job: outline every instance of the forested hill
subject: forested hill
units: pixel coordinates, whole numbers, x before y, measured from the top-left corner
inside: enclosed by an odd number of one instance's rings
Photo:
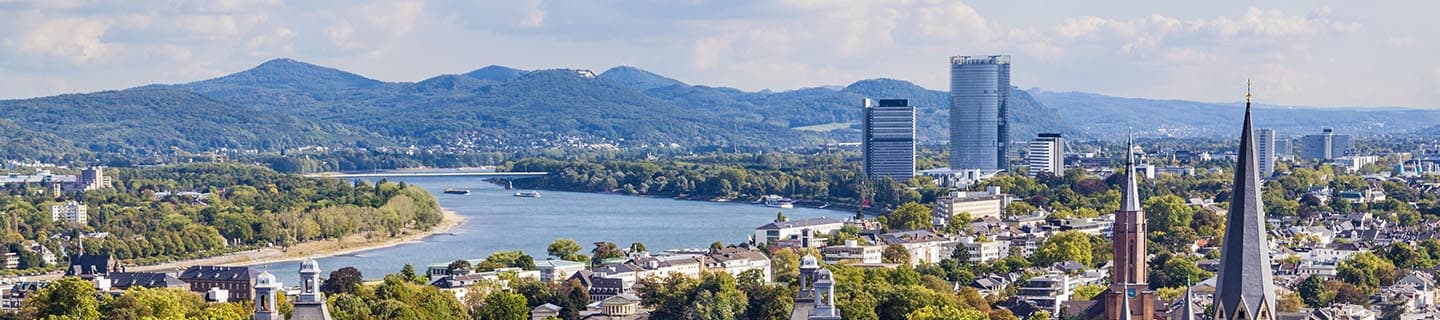
[[[48,160],[88,158],[96,154],[143,155],[227,149],[270,151],[307,146],[344,147],[414,147],[446,152],[534,150],[538,148],[661,147],[679,150],[759,150],[857,141],[861,98],[904,98],[917,107],[918,131],[922,145],[948,142],[948,96],[944,91],[930,90],[902,80],[884,79],[861,80],[844,87],[751,92],[731,88],[694,85],[630,66],[620,66],[598,74],[565,69],[529,71],[494,65],[459,74],[441,75],[417,82],[386,82],[331,68],[288,59],[276,59],[234,74],[183,84],[150,85],[126,90],[0,101],[0,125],[4,130],[0,157]],[[1064,133],[1075,138],[1115,138],[1128,127],[1140,135],[1215,137],[1232,135],[1239,105],[1131,99],[1083,94],[1016,90],[1010,112],[1013,140],[1022,141],[1041,131]],[[1256,115],[1261,126],[1271,123],[1288,134],[1328,127],[1359,134],[1416,130],[1440,121],[1440,111],[1408,109],[1331,109],[1263,107]]]

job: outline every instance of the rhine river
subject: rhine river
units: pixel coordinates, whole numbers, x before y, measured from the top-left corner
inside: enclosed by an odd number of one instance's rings
[[[426,265],[464,259],[483,258],[496,251],[521,250],[539,260],[547,260],[546,247],[557,238],[572,238],[582,245],[587,256],[595,241],[611,241],[625,249],[631,242],[640,242],[653,252],[678,248],[703,248],[715,241],[731,244],[746,242],[756,227],[772,222],[778,210],[792,219],[819,217],[845,218],[850,215],[843,211],[806,208],[778,209],[751,203],[726,203],[606,194],[542,191],[539,198],[514,197],[514,192],[474,177],[407,177],[390,179],[420,186],[435,195],[441,206],[469,219],[446,233],[431,236],[419,242],[318,259],[325,278],[332,271],[349,265],[358,268],[366,279],[378,279],[387,274],[399,272],[406,263],[413,264],[418,273],[423,273]],[[298,260],[254,266],[267,269],[286,285],[297,284]],[[470,189],[469,195],[443,194],[445,188]]]

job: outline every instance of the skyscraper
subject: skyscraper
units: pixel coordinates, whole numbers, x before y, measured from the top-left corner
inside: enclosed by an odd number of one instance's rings
[[[950,167],[956,170],[1008,170],[1007,147],[1009,140],[1007,118],[1011,91],[1010,78],[1010,57],[1006,55],[989,56],[955,56],[950,59],[951,80],[950,84],[951,104],[950,108],[951,144]]]
[[[915,173],[915,108],[908,105],[908,101],[903,99],[881,99],[877,105],[869,99],[865,99],[862,123],[862,131],[863,169],[865,174],[873,178],[889,177],[901,182],[907,182]]]
[[[1329,160],[1350,155],[1353,147],[1350,135],[1345,135],[1335,134],[1333,129],[1327,128],[1320,134],[1304,136],[1301,141],[1301,158],[1308,160]]]
[[[1256,146],[1259,174],[1262,179],[1272,177],[1276,158],[1275,132],[1273,129],[1263,128],[1255,130],[1256,140]]]
[[[1060,133],[1040,133],[1037,139],[1030,142],[1026,157],[1026,162],[1029,169],[1028,176],[1035,177],[1043,172],[1047,172],[1054,175],[1062,175],[1064,168],[1063,162],[1064,156],[1064,141]]]
[[[1215,319],[1271,320],[1276,319],[1275,310],[1277,302],[1271,267],[1271,260],[1260,188],[1255,137],[1252,131],[1252,121],[1249,92],[1246,96],[1246,109],[1231,195],[1231,203],[1227,214],[1225,234],[1222,241],[1220,269],[1217,274],[1214,309]]]

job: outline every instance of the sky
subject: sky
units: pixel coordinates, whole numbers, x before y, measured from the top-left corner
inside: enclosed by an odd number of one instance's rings
[[[1358,1],[1294,0],[1260,1],[1041,1],[1021,0],[957,1],[757,0],[752,1],[636,0],[551,1],[547,0],[449,1],[399,0],[38,1],[0,0],[0,98],[21,98],[196,81],[245,70],[272,58],[288,58],[337,68],[384,81],[418,81],[441,74],[461,73],[492,64],[526,69],[577,68],[601,71],[617,65],[631,65],[693,84],[776,90],[847,84],[857,80],[883,77],[907,80],[932,89],[947,89],[949,56],[1011,54],[1013,84],[1022,88],[1092,92],[1117,96],[1221,102],[1241,101],[1247,77],[1254,79],[1256,102],[1279,105],[1440,107],[1440,38],[1432,22],[1440,2],[1429,0]]]

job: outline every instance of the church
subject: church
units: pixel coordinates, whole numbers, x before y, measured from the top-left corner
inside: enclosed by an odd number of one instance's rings
[[[1251,93],[1247,90],[1245,111],[1231,192],[1232,197],[1226,217],[1226,226],[1221,249],[1220,269],[1217,274],[1213,310],[1214,319],[1229,320],[1276,320],[1275,308],[1277,303],[1261,194],[1256,145],[1253,129]],[[1158,319],[1167,314],[1173,319],[1193,320],[1204,316],[1191,302],[1193,294],[1189,288],[1185,292],[1180,310],[1169,311],[1157,309],[1156,305],[1164,305],[1147,283],[1145,215],[1139,198],[1134,160],[1127,147],[1126,169],[1121,206],[1116,213],[1112,245],[1113,257],[1110,286],[1080,314],[1089,319],[1122,320],[1145,320]]]
[[[289,320],[327,320],[331,319],[324,296],[320,289],[319,275],[321,271],[316,261],[312,259],[306,259],[301,265],[299,272],[301,283],[300,293],[293,300],[293,309],[290,315]],[[285,315],[280,312],[277,295],[282,293],[283,284],[278,281],[273,275],[266,271],[256,276],[254,302],[254,313],[251,320],[286,320]]]

